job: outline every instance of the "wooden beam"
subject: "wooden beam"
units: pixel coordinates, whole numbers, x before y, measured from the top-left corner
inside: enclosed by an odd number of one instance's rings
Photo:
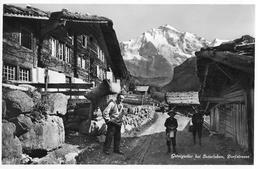
[[[200,102],[204,102],[203,101],[205,102],[218,103],[224,100],[224,98],[220,97],[200,97]]]
[[[207,102],[207,104],[204,110],[204,112],[207,112],[207,110],[209,106],[210,102]]]
[[[48,88],[60,88],[75,89],[89,89],[94,86],[93,85],[92,83],[70,83],[72,84],[66,83],[49,83],[48,86]],[[45,84],[43,83],[18,83],[21,84],[25,84],[33,86],[39,88],[45,88]]]
[[[204,102],[217,103],[227,103],[236,102],[240,102],[240,103],[245,101],[244,97],[243,96],[239,96],[237,97],[232,97],[228,98],[222,97],[200,97],[200,102]]]
[[[48,93],[60,93],[71,96],[83,96],[88,92],[84,91],[48,91]]]

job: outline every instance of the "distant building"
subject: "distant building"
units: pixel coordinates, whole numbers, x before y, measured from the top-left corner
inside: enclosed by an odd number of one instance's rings
[[[254,62],[255,56],[254,52],[255,48],[254,38],[248,36],[244,36],[228,43],[225,43],[217,47],[205,49],[201,49],[201,51],[196,52],[197,60],[197,68],[198,74],[201,84],[201,89],[199,95],[201,106],[205,113],[210,115],[210,130],[231,138],[242,147],[252,153],[253,153],[254,141],[254,97]]]
[[[198,105],[200,104],[199,99],[199,94],[200,93],[191,91],[189,92],[167,92],[165,96],[165,100],[168,105],[169,105],[169,109],[173,109],[173,107],[175,111],[178,111],[184,114],[188,115],[188,113],[192,114],[195,113],[194,109],[197,109]]]
[[[89,82],[97,85],[101,83],[103,79],[109,79],[114,82],[120,82],[128,77],[128,73],[121,54],[117,38],[114,30],[112,21],[104,17],[100,17],[95,15],[85,15],[77,13],[72,13],[65,9],[57,12],[46,12],[36,8],[30,7],[22,8],[5,4],[3,15],[3,81],[14,81],[38,83],[69,83],[82,83]]]
[[[134,93],[139,94],[141,94],[147,96],[148,92],[149,86],[136,86]]]
[[[166,103],[173,105],[196,105],[200,104],[199,99],[199,97],[198,92],[169,92],[167,93],[166,94]]]

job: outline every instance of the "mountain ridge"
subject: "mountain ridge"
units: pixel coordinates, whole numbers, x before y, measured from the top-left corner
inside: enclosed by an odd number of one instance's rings
[[[173,71],[175,67],[183,63],[187,59],[195,56],[195,52],[200,50],[201,48],[212,47],[213,45],[217,45],[222,42],[222,40],[216,39],[211,42],[202,37],[192,33],[188,32],[183,32],[167,24],[157,27],[159,28],[153,28],[143,33],[139,36],[133,39],[124,42],[120,42],[121,53],[122,55],[128,70],[132,76],[137,77],[141,77],[146,79],[150,78],[152,79],[158,77],[165,77],[169,78],[164,82],[170,82],[173,76]]]

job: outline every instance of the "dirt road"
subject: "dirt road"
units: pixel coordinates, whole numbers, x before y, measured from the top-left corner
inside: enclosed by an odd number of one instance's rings
[[[111,153],[108,157],[102,153],[102,145],[97,145],[92,153],[87,153],[88,158],[82,158],[79,163],[84,164],[88,163],[103,164],[250,164],[250,156],[244,152],[235,144],[229,139],[218,136],[209,136],[205,129],[203,133],[202,142],[202,146],[198,145],[194,145],[192,140],[192,136],[190,132],[188,132],[188,123],[190,119],[184,116],[176,115],[175,117],[178,121],[179,126],[177,133],[177,154],[170,154],[166,153],[167,147],[166,148],[165,130],[164,123],[168,115],[166,114],[158,113],[158,117],[156,121],[148,128],[144,132],[138,133],[137,137],[131,138],[123,138],[122,141],[121,149],[125,152],[124,156]]]

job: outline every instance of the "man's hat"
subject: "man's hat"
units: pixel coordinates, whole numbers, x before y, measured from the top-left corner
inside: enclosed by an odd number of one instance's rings
[[[174,110],[170,110],[168,113],[169,116],[171,114],[176,115],[176,112]]]

